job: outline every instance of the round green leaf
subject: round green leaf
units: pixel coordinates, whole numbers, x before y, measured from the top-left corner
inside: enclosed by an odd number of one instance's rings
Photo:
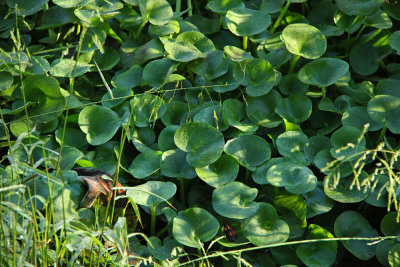
[[[267,203],[260,203],[258,211],[251,217],[243,221],[241,225],[242,231],[245,237],[252,243],[257,246],[269,245],[276,243],[282,243],[286,241],[289,237],[289,227],[286,222],[277,218],[277,214],[275,208],[271,205]]]
[[[399,235],[400,233],[400,223],[398,222],[397,221],[397,212],[391,212],[387,214],[386,214],[383,219],[382,219],[380,224],[380,228],[383,234],[383,235],[388,236]]]
[[[281,187],[285,187],[288,192],[295,194],[302,194],[314,190],[317,184],[317,179],[313,173],[310,169],[303,165],[291,162],[283,162],[275,165],[269,168],[267,172],[266,178],[269,183],[275,186]]]
[[[371,15],[378,11],[379,8],[383,5],[384,1],[385,0],[336,0],[336,3],[339,9],[343,12],[348,15],[355,15],[360,16]]]
[[[239,6],[245,7],[242,1],[240,0],[212,0],[207,3],[206,7],[216,13],[220,13],[224,14],[225,13],[229,10]]]
[[[196,173],[199,177],[201,179],[208,184],[216,188],[220,187],[235,180],[239,171],[239,166],[236,160],[229,155],[223,154],[218,160],[211,164],[205,167],[201,168],[195,168]]]
[[[364,23],[365,25],[379,29],[388,29],[392,27],[392,22],[390,18],[386,13],[379,9],[378,11],[371,15],[366,17],[364,21]],[[390,38],[389,41],[390,43]]]
[[[152,243],[148,242],[147,247],[150,253],[156,258],[163,261],[163,260],[175,258],[175,254],[174,250],[180,248],[180,244],[174,239],[173,238],[168,236],[164,238],[163,242],[163,246],[161,241],[158,237],[154,236],[152,236],[148,238],[151,242]]]
[[[245,118],[244,105],[241,101],[237,100],[238,99],[229,98],[229,99],[224,100],[222,110],[223,108],[223,117],[224,119],[229,125],[234,127],[244,132],[253,132],[257,130],[258,126],[254,125],[248,118]]]
[[[191,208],[179,212],[177,217],[174,218],[173,223],[173,235],[176,240],[181,243],[187,246],[196,248],[200,248],[203,246],[202,242],[206,242],[212,239],[216,235],[218,231],[220,226],[217,220],[214,216],[207,211],[203,209],[199,208]]]
[[[223,216],[228,218],[239,219],[243,219],[247,218],[251,216],[257,211],[259,207],[259,203],[252,201],[256,198],[258,190],[255,188],[251,188],[239,182],[232,182],[215,189],[212,196],[212,202],[214,210],[219,214]]]
[[[168,23],[169,21],[173,16],[173,11],[168,1],[164,0],[139,0],[139,5],[142,16],[149,20],[151,24],[158,25],[163,25]]]
[[[377,237],[378,235],[377,231],[373,228],[372,228],[367,219],[357,212],[353,211],[345,211],[335,219],[334,230],[337,237]],[[371,245],[368,245],[369,241],[353,240],[346,241],[342,241],[342,243],[347,250],[355,256],[360,259],[365,261],[369,260],[375,256],[375,246]]]
[[[140,153],[132,162],[129,168],[129,171],[135,178],[140,179],[145,178],[149,176],[155,172],[160,168],[160,161],[162,153],[161,151],[145,151],[147,152]]]
[[[194,167],[203,167],[208,165],[216,161],[220,156],[224,148],[224,138],[220,131],[208,124],[199,122],[190,122],[192,123],[187,123],[179,127],[175,134],[174,139],[176,145],[180,149],[188,153],[186,157],[187,162]]]
[[[42,8],[49,0],[37,0],[33,1],[17,0],[7,0],[7,5],[11,8],[16,8],[15,13],[20,16],[22,15],[27,16],[34,14],[41,10]]]
[[[167,108],[165,113],[161,118],[162,122],[166,125],[178,124],[184,119],[186,114],[188,110],[188,104],[184,102],[173,100],[169,101],[166,105]]]
[[[175,40],[176,41],[166,40],[164,43],[164,47],[166,51],[169,55],[171,59],[181,62],[187,62],[199,58],[205,58],[206,56],[205,54],[214,50],[215,50],[214,45],[211,40],[207,38],[204,34],[196,31],[187,31],[180,34]]]
[[[332,157],[339,158],[344,161],[350,161],[355,159],[360,156],[360,153],[365,150],[366,142],[365,138],[361,135],[363,134],[362,130],[349,126],[343,126],[334,132],[331,137],[331,140],[333,147],[331,150]]]
[[[279,102],[282,98],[278,92],[273,89],[271,92],[263,96],[259,97],[247,97],[246,113],[250,120],[256,124],[265,127],[269,128],[273,128],[277,126],[283,122],[282,118],[275,113],[275,108]]]
[[[175,70],[178,64],[169,59],[164,58],[164,59],[153,60],[146,65],[143,70],[143,78],[146,83],[150,86],[152,87],[159,88],[164,85],[167,81],[169,77]]]
[[[306,144],[309,138],[303,133],[298,131],[286,131],[277,137],[276,141],[276,145],[278,150],[281,155],[292,159],[297,162],[307,164],[307,160],[306,159],[303,152]]]
[[[285,44],[288,51],[293,54],[301,56],[308,59],[316,59],[322,56],[326,52],[327,42],[325,36],[316,28],[310,25],[301,23],[293,23],[285,27],[281,35],[281,39]]]
[[[373,120],[369,115],[367,109],[367,107],[363,106],[356,106],[358,107],[353,107],[348,109],[343,113],[342,120],[342,125],[345,126],[350,126],[355,127],[362,130],[367,123],[369,125],[367,129],[367,131],[376,131],[382,129],[383,125],[382,123]]]
[[[329,266],[333,265],[336,259],[337,247],[337,242],[322,242],[320,243],[315,243],[303,244],[297,247],[296,252],[297,255],[302,261],[306,266]],[[310,224],[306,236],[307,239],[320,239],[335,238],[330,232],[323,228],[319,226],[314,224]]]
[[[50,69],[50,65],[47,60],[43,57],[39,56],[32,56],[30,61],[31,65],[28,66],[25,70],[25,72],[32,74],[43,74],[49,71]]]
[[[322,182],[318,182],[317,187],[312,191],[308,192],[305,194],[307,209],[306,217],[311,218],[318,215],[323,214],[328,212],[334,207],[335,203],[333,200],[327,197],[323,189],[323,185]]]
[[[250,59],[245,59],[235,65],[234,74],[236,80],[246,87],[246,91],[248,95],[255,97],[264,95],[270,92],[273,87],[277,84],[277,77],[275,71],[272,66],[269,62],[263,59],[259,58],[254,58]]]
[[[271,150],[269,145],[267,141],[261,137],[254,135],[243,135],[236,138],[230,140],[225,144],[224,151],[228,154],[235,158],[240,164],[251,170],[253,170],[259,165],[263,163],[271,157]]]
[[[141,127],[145,127],[149,125],[149,123],[154,121],[163,116],[166,111],[166,105],[165,101],[161,98],[155,95],[149,94],[141,94],[135,96],[130,103],[133,110],[133,121],[136,126]]]
[[[395,244],[390,250],[388,256],[388,260],[391,267],[395,267],[400,265],[400,244]]]
[[[113,77],[111,81],[111,83],[114,87],[121,88],[126,88],[130,89],[134,87],[135,87],[141,83],[143,74],[143,70],[140,66],[135,64],[136,65],[132,65],[129,69],[121,71],[118,71]]]
[[[348,63],[342,60],[334,58],[321,58],[316,60],[312,61],[304,66],[299,70],[298,77],[300,81],[307,84],[314,85],[320,87],[325,87],[333,84],[341,78],[348,72],[349,68]]]
[[[61,89],[58,82],[55,78],[51,76],[47,76],[43,74],[37,75],[30,75],[25,78],[21,90],[24,90],[26,100],[35,103],[28,110],[29,116],[36,116],[36,120],[39,122],[48,122],[58,117],[62,113],[65,106],[65,99],[61,92]]]
[[[88,143],[95,146],[103,144],[110,140],[115,134],[121,125],[121,118],[115,112],[108,108],[103,106],[94,105],[84,108],[79,114],[79,118],[78,120],[80,129],[86,134],[86,139]]]
[[[208,80],[211,80],[219,77],[226,73],[228,70],[228,62],[226,58],[224,56],[223,51],[217,50],[207,53],[206,58],[198,62],[197,62],[190,66],[190,69],[195,73],[201,76],[202,76]]]
[[[196,173],[193,167],[188,164],[186,160],[187,155],[188,154],[178,149],[174,149],[176,150],[171,150],[165,151],[162,155],[160,167],[162,174],[168,177],[178,178],[182,178],[191,179],[196,177]]]
[[[250,9],[243,7],[237,7],[229,10],[226,14],[226,19],[227,25],[230,31],[234,34],[238,36],[251,36],[262,32],[267,29],[271,22],[271,19],[268,13],[254,9]]]
[[[53,3],[64,8],[70,8],[79,6],[83,6],[87,4],[87,3],[91,1],[92,0],[53,0]]]
[[[1,71],[0,74],[0,91],[1,91],[10,87],[13,83],[13,77],[11,73],[6,71]]]
[[[312,109],[312,102],[307,96],[303,95],[294,94],[287,97],[289,98],[284,98],[280,100],[275,108],[276,113],[287,121],[293,123],[299,123],[305,121],[311,115]]]
[[[298,79],[298,75],[296,73],[292,73],[284,76],[283,76],[281,81],[278,86],[281,93],[286,95],[299,94],[303,94],[307,92],[309,87],[309,85],[302,82]]]
[[[362,189],[359,190],[354,184],[352,188],[351,186],[354,179],[354,175],[344,178],[340,178],[337,184],[332,177],[326,176],[324,180],[324,191],[327,196],[332,199],[338,202],[343,203],[355,203],[360,202],[367,198],[369,191],[366,192]],[[369,175],[365,172],[361,172],[358,178],[361,183]]]
[[[103,47],[106,37],[107,37],[106,32],[100,29],[93,27],[89,27],[85,35],[84,36],[82,43],[81,51],[84,52],[89,52],[97,50],[99,50],[104,53],[104,49]]]
[[[325,136],[312,136],[308,141],[305,146],[304,149],[304,154],[306,158],[309,162],[313,162],[315,157],[317,153],[324,149],[330,149],[332,145],[331,146],[331,142],[329,138]]]
[[[400,120],[398,119],[400,115],[400,98],[389,95],[377,95],[372,98],[369,102],[367,107],[368,113],[372,119],[380,123],[383,123],[392,133],[399,134],[400,132]]]
[[[87,145],[87,143],[85,139],[85,135],[81,130],[74,128],[65,128],[65,135],[64,132],[64,128],[60,128],[55,131],[55,136],[56,140],[60,145],[67,146],[75,147],[79,149],[80,149],[86,145]]]
[[[163,151],[171,150],[176,148],[176,146],[174,142],[174,137],[176,130],[180,127],[177,125],[169,125],[162,129],[158,137],[158,147]]]
[[[395,50],[396,50],[398,54],[400,50],[400,30],[399,30],[392,33],[389,38],[389,46]]]
[[[148,207],[153,207],[163,202],[168,200],[175,195],[177,189],[175,184],[171,182],[149,181],[144,184],[139,185],[134,187],[130,187],[126,189],[126,193],[127,197],[133,200],[137,204],[142,205]]]
[[[381,56],[377,47],[376,47],[370,43],[365,43],[359,42],[354,45],[350,50],[349,55],[350,64],[352,68],[357,74],[364,75],[370,75],[374,73],[378,70],[379,66],[379,57]]]
[[[70,78],[77,77],[82,75],[88,71],[92,65],[91,65],[84,63],[78,62],[72,59],[62,59],[61,58],[54,60],[51,64],[50,70],[50,74],[57,77],[65,77]]]
[[[209,124],[221,131],[225,131],[228,127],[228,126],[223,119],[222,116],[219,106],[215,105],[216,106],[211,106],[203,108],[193,117],[193,121],[196,122],[201,122]]]

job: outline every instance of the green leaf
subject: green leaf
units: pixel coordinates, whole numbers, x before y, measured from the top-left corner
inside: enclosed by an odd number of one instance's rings
[[[130,102],[131,106],[133,110],[133,122],[136,126],[140,127],[144,127],[148,126],[150,122],[154,122],[159,118],[163,116],[166,111],[166,105],[165,101],[161,98],[155,95],[149,94],[141,94],[135,96]]]
[[[335,219],[334,230],[337,237],[377,237],[378,235],[377,231],[373,228],[372,228],[367,219],[357,212],[353,211],[345,211]],[[372,245],[368,245],[369,241],[353,240],[346,241],[342,241],[342,243],[347,250],[355,256],[360,259],[365,261],[369,260],[375,256],[375,247]]]
[[[350,50],[349,55],[350,64],[352,68],[357,74],[364,75],[370,75],[374,73],[378,70],[379,66],[379,59],[382,54],[385,54],[380,52],[381,49],[370,43],[365,43],[359,42],[354,45]]]
[[[253,9],[249,9],[242,6],[240,6],[228,10],[226,14],[226,19],[227,25],[230,31],[234,34],[238,36],[251,36],[262,32],[267,29],[271,22],[271,18],[266,12]]]
[[[398,54],[400,51],[400,30],[392,32],[389,38],[389,46],[395,50],[396,50]]]
[[[175,254],[174,250],[176,250],[180,248],[180,244],[174,239],[170,237],[168,237],[164,238],[163,243],[158,237],[154,236],[150,236],[152,237],[149,237],[150,242],[147,243],[147,249],[148,247],[150,253],[156,258],[160,260],[172,259],[176,257],[174,254]]]
[[[297,247],[296,252],[297,256],[301,259],[306,266],[322,266],[330,266],[334,263],[336,259],[337,249],[337,242],[320,242],[322,243],[317,243],[303,244]],[[330,232],[323,228],[319,226],[314,224],[310,224],[306,236],[307,239],[320,239],[335,238]]]
[[[270,245],[270,244],[281,243],[285,242],[289,237],[289,227],[286,222],[277,218],[277,214],[275,208],[271,205],[267,203],[260,203],[258,211],[252,216],[244,220],[241,225],[242,231],[245,237],[252,243],[257,246]]]
[[[257,124],[257,125],[269,128],[273,128],[277,126],[283,122],[281,117],[275,113],[275,108],[279,102],[282,98],[278,92],[274,90],[270,91],[272,92],[260,97],[247,97],[246,113],[250,120]]]
[[[142,16],[148,20],[151,24],[158,25],[162,25],[166,24],[170,21],[173,16],[173,11],[168,1],[164,0],[139,0],[139,6]]]
[[[40,27],[35,28],[38,29],[50,29],[54,28],[59,27],[66,24],[75,22],[78,20],[77,19],[72,9],[61,8],[60,6],[54,6],[43,12],[41,19],[41,22]]]
[[[163,202],[167,201],[175,195],[177,189],[175,184],[171,182],[149,181],[143,184],[133,187],[126,188],[126,193],[127,197],[133,200],[137,204],[142,205],[148,207],[153,207]]]
[[[281,93],[286,95],[299,94],[304,94],[308,91],[309,85],[300,81],[297,74],[296,73],[292,73],[283,76],[281,81],[278,86]]]
[[[275,71],[272,66],[269,62],[263,59],[257,58],[250,59],[245,59],[237,63],[234,70],[234,75],[236,80],[246,87],[246,91],[248,95],[255,97],[264,95],[270,92],[273,87],[277,84],[277,77]]]
[[[50,70],[50,74],[57,77],[64,77],[71,78],[80,76],[86,73],[93,65],[85,64],[87,63],[76,62],[75,60],[71,59],[62,59],[61,58],[54,60],[51,64]]]
[[[9,88],[13,83],[13,77],[11,73],[6,71],[1,71],[0,74],[0,91]]]
[[[400,123],[399,119],[400,111],[400,98],[389,95],[376,95],[369,101],[367,109],[369,116],[374,120],[385,125],[392,133],[399,134],[400,132]]]
[[[89,27],[83,39],[82,43],[81,52],[89,52],[97,50],[100,50],[103,54],[104,52],[104,47],[103,47],[105,40],[107,36],[105,32],[102,30],[97,28],[91,27]]]
[[[307,161],[305,157],[303,152],[305,146],[308,141],[308,137],[304,133],[297,131],[286,131],[277,137],[276,142],[276,146],[278,150],[281,155],[292,159],[297,162],[307,164]]]
[[[195,248],[200,248],[203,246],[202,242],[206,242],[211,240],[217,233],[220,226],[218,222],[211,213],[205,210],[200,208],[191,208],[179,212],[177,217],[174,218],[173,223],[173,235],[176,240],[181,243],[187,246]]]
[[[294,194],[302,194],[314,190],[317,184],[317,179],[311,170],[305,166],[297,163],[289,162],[283,162],[275,165],[269,168],[266,178],[269,183],[275,186],[281,187],[285,187],[286,190]]]
[[[223,111],[223,117],[224,119],[229,125],[234,127],[244,132],[253,132],[257,130],[258,126],[255,125],[250,121],[246,118],[245,119],[244,105],[241,101],[231,98],[227,98],[223,103],[222,109]]]
[[[193,167],[187,163],[186,158],[188,154],[178,149],[174,150],[168,150],[163,153],[160,165],[160,167],[162,174],[168,177],[181,178],[191,179],[196,177],[196,173]]]
[[[205,167],[199,168],[195,168],[196,173],[199,177],[201,179],[208,184],[213,187],[217,188],[234,181],[236,178],[239,171],[239,165],[236,160],[229,155],[222,155],[218,160],[211,164]]]
[[[190,122],[192,123],[187,123],[179,127],[175,134],[174,139],[176,145],[180,149],[188,153],[186,157],[187,162],[194,167],[203,167],[208,165],[216,161],[220,156],[224,148],[224,139],[222,134],[216,129],[208,124],[199,122]]]
[[[309,162],[313,162],[316,155],[316,154],[324,149],[329,149],[332,147],[331,142],[329,138],[325,136],[312,136],[307,142],[305,146],[304,147],[304,154],[306,158]]]
[[[303,95],[294,94],[287,97],[289,98],[284,98],[280,100],[275,108],[276,113],[287,121],[293,123],[300,123],[306,120],[311,115],[312,109],[312,102],[307,96]]]
[[[348,63],[342,60],[334,58],[322,58],[312,61],[304,66],[299,70],[298,77],[300,81],[307,84],[314,85],[320,87],[325,87],[333,84],[345,75],[349,69]]]
[[[262,164],[271,157],[271,150],[268,142],[264,139],[256,135],[243,135],[236,138],[230,140],[225,144],[224,151],[228,154],[235,158],[240,164],[251,170],[255,170],[255,167]]]
[[[385,0],[337,0],[336,3],[339,9],[343,12],[348,15],[356,15],[360,16],[371,15],[378,11],[379,8],[383,5],[384,1]]]
[[[334,207],[335,203],[333,200],[327,197],[324,191],[322,182],[318,182],[316,188],[312,191],[306,193],[305,196],[307,208],[307,213],[306,217],[311,218],[317,215],[323,214],[328,212]]]
[[[399,265],[400,263],[400,244],[395,244],[390,250],[388,256],[388,260],[391,267],[395,267]]]
[[[238,182],[232,182],[215,189],[212,196],[212,202],[214,210],[219,214],[223,216],[228,218],[239,219],[244,219],[249,217],[256,213],[259,207],[259,203],[252,201],[256,198],[258,190],[255,188],[251,188],[242,183]]]
[[[171,150],[177,148],[174,142],[174,137],[176,130],[180,127],[177,125],[169,125],[164,128],[161,131],[158,137],[158,147],[163,151]]]
[[[204,34],[196,31],[188,31],[180,34],[174,41],[168,40],[164,40],[164,46],[171,59],[181,62],[187,62],[199,58],[206,58],[205,53],[211,52],[215,49],[214,45],[211,40],[207,38]]]
[[[368,112],[367,107],[363,106],[357,106],[348,109],[343,113],[342,120],[342,125],[345,126],[350,126],[355,127],[361,130],[363,130],[365,125],[367,124],[369,125],[367,129],[367,131],[375,131],[379,130],[383,128],[383,124],[374,120],[369,116]]]
[[[360,202],[367,198],[369,191],[366,192],[362,189],[357,189],[357,186],[353,185],[354,175],[348,177],[342,178],[336,183],[332,177],[326,176],[324,180],[324,191],[327,196],[332,199],[338,202],[343,203],[355,203]],[[363,180],[368,178],[368,173],[362,171],[358,178],[360,183],[362,184]]]
[[[162,152],[160,151],[145,151],[147,152],[140,153],[132,162],[129,168],[129,171],[135,178],[140,179],[146,178],[155,172],[160,168],[160,163]]]
[[[40,74],[41,75],[32,75],[28,76],[24,79],[23,84],[21,90],[24,90],[25,94],[26,101],[30,101],[34,103],[28,110],[29,116],[33,117],[40,122],[47,122],[52,120],[58,117],[62,113],[65,106],[65,98],[61,93],[61,89],[57,80],[53,77]]]
[[[95,146],[103,144],[110,140],[115,134],[121,125],[121,119],[118,114],[108,108],[103,106],[94,105],[84,108],[79,114],[79,126],[82,131],[86,134],[86,139],[88,143]]]
[[[137,86],[137,85],[141,84],[143,74],[143,70],[140,66],[136,65],[132,65],[129,69],[116,72],[111,81],[111,83],[114,87],[121,88],[126,88],[130,89]]]
[[[358,158],[365,149],[366,143],[362,130],[349,126],[343,126],[334,132],[331,137],[331,140],[333,147],[331,150],[331,153],[333,157],[340,159],[343,161],[350,161]]]
[[[299,23],[293,23],[285,27],[281,35],[281,39],[285,44],[288,51],[293,54],[301,56],[308,59],[316,59],[322,56],[326,52],[327,42],[325,36],[315,27],[307,24]]]
[[[23,16],[28,16],[36,13],[42,9],[42,8],[49,0],[26,1],[24,0],[7,0],[6,2],[9,7],[12,8],[16,8],[15,13],[20,16],[25,15]]]
[[[397,221],[397,212],[389,212],[391,213],[387,213],[383,218],[380,223],[380,228],[382,233],[386,236],[390,236],[399,235],[400,233],[400,223],[398,222]]]
[[[83,6],[90,2],[92,0],[53,0],[53,3],[64,8],[71,8],[81,6]]]
[[[231,9],[232,9],[239,6],[242,7],[244,7],[244,5],[242,1],[240,0],[210,0],[205,7],[216,13],[224,14],[225,13]]]
[[[190,66],[190,69],[195,73],[206,78],[207,80],[211,80],[219,77],[226,73],[228,70],[228,62],[224,55],[223,51],[218,50],[214,50],[216,51],[209,52],[203,60],[197,62]]]
[[[143,78],[146,83],[150,86],[152,87],[159,88],[163,86],[167,81],[169,77],[175,70],[178,65],[178,64],[169,59],[163,59],[153,60],[146,65],[143,70]]]

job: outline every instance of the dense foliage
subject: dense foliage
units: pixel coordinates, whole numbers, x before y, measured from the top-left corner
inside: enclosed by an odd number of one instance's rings
[[[0,266],[58,265],[97,266],[131,265],[144,266],[342,266],[368,263],[372,266],[400,266],[399,219],[400,165],[398,161],[400,142],[400,65],[397,61],[400,48],[400,3],[396,1],[372,0],[184,0],[5,0],[0,2],[0,141],[2,156],[0,164]]]

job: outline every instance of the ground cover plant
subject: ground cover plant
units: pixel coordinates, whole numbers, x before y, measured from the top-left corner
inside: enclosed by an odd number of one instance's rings
[[[354,266],[400,266],[400,243],[399,202],[400,66],[398,62],[400,47],[400,5],[399,1],[369,0],[198,0],[5,0],[0,2],[0,178],[0,266],[9,266]]]

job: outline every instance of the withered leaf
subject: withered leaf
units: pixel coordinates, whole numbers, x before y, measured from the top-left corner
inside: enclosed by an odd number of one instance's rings
[[[91,208],[98,198],[101,205],[106,206],[111,199],[116,195],[117,196],[125,194],[125,190],[121,189],[117,190],[112,190],[113,183],[113,179],[111,175],[103,171],[95,169],[80,168],[75,169],[78,174],[78,179],[86,185],[87,189],[86,193],[79,204],[76,210],[83,208]],[[117,208],[126,204],[126,199],[122,198],[115,201]],[[116,185],[118,187],[123,186],[118,182]]]

